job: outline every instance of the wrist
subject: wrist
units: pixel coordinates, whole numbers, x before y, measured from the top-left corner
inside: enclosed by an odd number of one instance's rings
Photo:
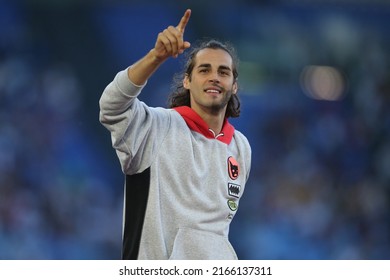
[[[167,58],[162,58],[157,55],[155,49],[151,49],[147,55],[150,62],[152,64],[156,66],[158,66],[162,64]]]

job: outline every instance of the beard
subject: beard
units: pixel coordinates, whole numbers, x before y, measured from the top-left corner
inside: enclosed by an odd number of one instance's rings
[[[234,91],[233,86],[229,90],[222,87],[219,87],[221,91],[220,96],[213,98],[202,92],[203,93],[194,94],[189,91],[190,99],[190,107],[192,108],[197,107],[201,110],[207,112],[212,115],[216,116],[221,114],[221,112],[226,112],[227,106],[229,106],[229,103],[233,98]]]
[[[226,91],[223,97],[223,99],[216,103],[212,103],[209,107],[212,114],[216,114],[220,112],[220,111],[226,107],[231,98],[233,93],[232,89],[227,91]]]

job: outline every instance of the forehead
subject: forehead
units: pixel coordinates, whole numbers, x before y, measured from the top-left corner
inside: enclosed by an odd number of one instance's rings
[[[222,65],[232,68],[232,58],[229,53],[222,49],[214,49],[207,48],[200,50],[196,55],[195,63],[195,67],[202,64],[211,64],[209,65],[214,66],[218,67]]]

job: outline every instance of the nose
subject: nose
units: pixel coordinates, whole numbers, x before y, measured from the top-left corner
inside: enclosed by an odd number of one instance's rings
[[[219,80],[216,78],[211,78],[210,77],[209,82],[215,84],[219,84]]]
[[[215,69],[210,69],[208,75],[209,82],[215,83],[219,83],[219,74],[217,70]]]
[[[219,82],[219,77],[217,72],[211,72],[209,78],[209,82],[215,83],[219,83],[220,81]]]

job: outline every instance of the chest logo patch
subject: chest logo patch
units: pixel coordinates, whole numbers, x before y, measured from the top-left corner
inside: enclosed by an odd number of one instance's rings
[[[227,202],[228,206],[230,209],[230,210],[235,211],[237,210],[238,206],[236,202],[232,200],[229,199]]]
[[[235,158],[231,156],[228,159],[228,169],[229,177],[233,180],[237,179],[239,175],[240,170],[239,165]]]
[[[241,189],[241,186],[236,184],[230,183],[228,183],[228,192],[229,196],[231,196],[239,198],[240,193]]]

